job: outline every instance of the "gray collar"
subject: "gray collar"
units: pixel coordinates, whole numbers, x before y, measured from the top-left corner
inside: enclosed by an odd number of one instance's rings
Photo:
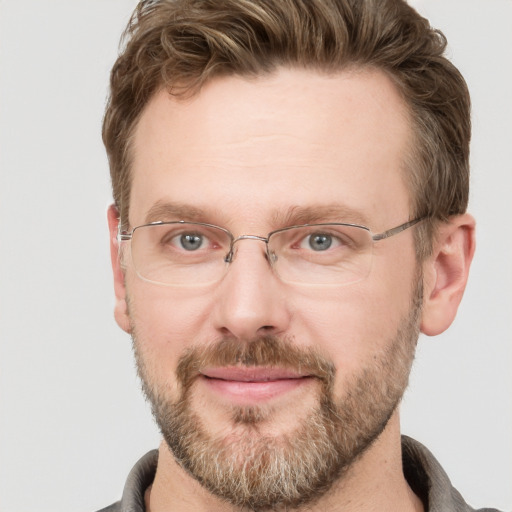
[[[423,502],[427,512],[475,512],[475,509],[468,506],[456,489],[454,489],[447,475],[429,450],[413,439],[402,435],[402,454],[404,474],[410,486]],[[145,512],[144,493],[154,480],[158,459],[158,450],[153,450],[142,457],[133,468],[128,477],[121,500],[99,512]],[[478,512],[500,512],[495,509],[484,508]]]

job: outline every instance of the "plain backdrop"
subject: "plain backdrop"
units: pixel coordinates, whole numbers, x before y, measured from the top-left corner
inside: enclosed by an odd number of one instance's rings
[[[105,210],[111,198],[106,157],[99,137],[109,71],[116,55],[119,37],[136,3],[132,0],[0,0],[0,512],[92,512],[120,498],[126,476],[136,460],[160,440],[140,391],[133,364],[129,339],[114,323]],[[403,431],[424,443],[433,451],[465,498],[474,506],[493,506],[512,511],[512,2],[508,0],[417,0],[414,5],[449,37],[449,55],[467,78],[473,99],[472,190],[470,210],[478,220],[478,247],[469,285],[456,322],[448,332],[436,338],[423,337],[402,411]]]

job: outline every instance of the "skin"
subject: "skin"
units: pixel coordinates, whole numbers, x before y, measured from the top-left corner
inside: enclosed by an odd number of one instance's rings
[[[315,210],[326,205],[344,208],[342,212],[315,221],[356,221],[369,226],[375,234],[400,224],[411,218],[409,193],[403,179],[403,162],[412,135],[407,110],[391,81],[379,70],[347,71],[329,76],[306,70],[281,69],[269,76],[252,79],[225,77],[211,81],[192,100],[175,100],[162,90],[147,105],[134,133],[130,228],[145,223],[150,210],[158,203],[179,203],[195,209],[199,220],[228,228],[234,235],[251,234],[266,236],[268,231],[295,223],[286,215],[299,206]],[[114,207],[109,210],[116,303],[115,316],[119,326],[129,333],[135,325],[141,352],[152,379],[171,396],[178,396],[175,371],[179,358],[190,345],[206,345],[228,335],[244,342],[262,334],[285,336],[301,347],[314,347],[332,361],[337,369],[334,396],[340,400],[357,372],[385,349],[403,317],[408,314],[417,272],[412,229],[375,244],[372,271],[366,280],[346,287],[305,287],[282,283],[267,264],[262,242],[245,240],[238,243],[238,252],[225,278],[215,285],[196,288],[163,287],[142,281],[129,266],[120,268],[116,238],[118,218]],[[332,490],[309,510],[422,510],[422,505],[408,486],[402,474],[398,410],[394,413],[382,434]],[[430,336],[444,331],[452,322],[463,293],[474,248],[474,220],[468,215],[459,216],[440,226],[432,256],[423,263],[424,299],[420,329]],[[177,464],[163,443],[155,482],[146,497],[149,510],[234,510],[207,492]],[[269,416],[261,428],[264,433],[275,435],[290,432],[315,404],[315,383],[299,386],[257,403]],[[199,383],[192,394],[192,404],[213,435],[233,428],[228,410],[234,397]]]

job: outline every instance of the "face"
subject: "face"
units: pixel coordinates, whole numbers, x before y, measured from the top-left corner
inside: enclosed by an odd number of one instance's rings
[[[201,286],[161,286],[140,279],[127,259],[123,279],[117,278],[117,320],[133,337],[139,372],[165,438],[179,463],[209,490],[238,505],[262,509],[276,504],[295,505],[315,499],[335,483],[383,431],[405,389],[417,338],[420,289],[412,231],[375,243],[371,272],[365,280],[346,286],[309,286],[282,282],[269,266],[263,241],[241,240],[228,271],[218,283]],[[387,77],[376,71],[346,72],[328,76],[309,71],[283,69],[270,76],[248,80],[234,76],[211,81],[194,99],[177,101],[161,91],[148,104],[138,124],[133,143],[133,177],[129,220],[130,228],[152,221],[199,221],[223,226],[236,235],[266,235],[270,231],[295,224],[337,222],[365,224],[376,234],[410,219],[410,199],[401,175],[410,137],[409,123],[403,102]]]

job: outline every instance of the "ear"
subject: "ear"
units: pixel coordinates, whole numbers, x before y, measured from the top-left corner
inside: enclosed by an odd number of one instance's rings
[[[112,204],[108,209],[107,213],[110,237],[110,242],[111,262],[113,271],[115,298],[114,317],[119,326],[127,333],[131,332],[131,328],[126,299],[126,290],[124,273],[121,262],[119,247],[119,243],[117,239],[119,219],[119,214],[117,208]]]
[[[475,221],[471,215],[465,214],[451,218],[449,222],[442,224],[438,229],[433,245],[433,253],[424,264],[424,297],[421,324],[421,331],[425,334],[431,336],[439,334],[446,330],[453,321],[462,298],[468,277],[469,269],[475,251]]]

